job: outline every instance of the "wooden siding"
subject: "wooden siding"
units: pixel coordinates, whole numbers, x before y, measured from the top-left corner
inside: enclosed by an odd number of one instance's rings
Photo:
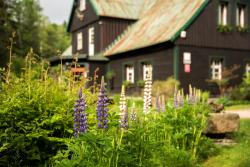
[[[207,7],[187,30],[187,38],[185,39],[179,38],[176,42],[176,44],[181,45],[185,45],[202,47],[219,48],[237,49],[242,50],[250,50],[250,33],[243,33],[237,32],[236,27],[236,11],[237,3],[242,3],[247,5],[247,23],[249,28],[250,20],[250,1],[242,0],[226,0],[229,4],[229,23],[233,28],[233,32],[222,33],[217,30],[218,20],[218,10],[219,0],[211,0]]]
[[[101,19],[96,21],[81,28],[76,31],[72,32],[72,46],[73,54],[77,53],[84,54],[88,54],[88,30],[90,27],[94,27],[95,35],[95,40],[94,38],[95,46],[95,53],[98,53],[102,51],[109,45],[133,22],[134,21],[121,19],[107,18],[103,18]],[[83,49],[78,51],[77,48],[77,34],[80,32],[84,33],[83,34]]]
[[[203,90],[208,90],[215,94],[218,93],[218,88],[213,85],[209,84],[206,79],[209,79],[211,75],[210,66],[210,62],[212,58],[223,58],[223,65],[228,68],[231,67],[236,64],[236,65],[240,65],[240,68],[235,73],[239,76],[231,82],[231,86],[241,83],[243,75],[244,75],[246,62],[250,60],[250,51],[224,49],[208,48],[195,47],[187,46],[180,46],[179,49],[180,58],[179,61],[179,79],[181,83],[181,85],[187,92],[188,88],[188,85],[191,84],[194,86]],[[184,73],[183,54],[185,52],[190,52],[191,54],[191,72],[189,73]]]
[[[144,62],[149,62],[152,64],[153,68],[153,80],[164,80],[171,76],[173,76],[173,49],[160,46],[162,47],[155,47],[147,48],[143,50],[134,52],[127,53],[122,55],[118,55],[111,57],[110,58],[110,63],[109,63],[107,68],[114,71],[116,75],[115,74],[113,89],[114,87],[113,92],[119,92],[122,84],[125,79],[125,65],[128,64],[132,64],[134,65],[135,75],[135,82],[130,90],[130,93],[137,91],[138,92],[139,90],[136,85],[137,81],[142,79],[142,65],[140,65]]]
[[[89,62],[90,66],[89,64],[89,71],[88,78],[89,76],[92,80],[93,79],[95,71],[98,67],[99,69],[97,73],[98,77],[97,82],[100,83],[102,75],[103,76],[105,76],[106,72],[106,63],[102,62]],[[93,85],[93,80],[90,82],[89,86]]]
[[[101,50],[103,50],[113,42],[114,42],[115,38],[116,40],[118,36],[126,30],[128,26],[135,22],[136,21],[131,20],[121,19],[110,18],[106,17],[102,17],[100,20],[102,24],[101,24],[100,28],[101,42]]]
[[[87,1],[86,2],[86,8],[84,12],[84,17],[82,21],[78,18],[75,12],[75,10],[73,12],[72,21],[70,27],[70,32],[74,32],[89,24],[91,24],[93,22],[97,21],[99,18],[96,14],[94,10],[93,9],[92,5]],[[77,2],[77,6],[79,6],[79,0]],[[73,8],[75,9],[77,8]]]

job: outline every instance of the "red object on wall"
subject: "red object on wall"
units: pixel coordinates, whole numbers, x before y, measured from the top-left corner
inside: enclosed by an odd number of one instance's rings
[[[184,67],[184,72],[186,73],[190,73],[191,72],[191,68],[190,64],[185,64]]]

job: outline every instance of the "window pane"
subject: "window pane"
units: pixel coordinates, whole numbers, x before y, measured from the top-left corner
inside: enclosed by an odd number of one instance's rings
[[[80,11],[84,11],[86,8],[86,1],[84,0],[80,0],[80,6],[79,7]]]
[[[213,59],[211,62],[211,69],[212,75],[211,73],[212,78],[210,79],[216,79],[221,80],[222,78],[222,65],[223,59]]]
[[[89,35],[88,33],[89,45],[88,43],[89,47],[89,56],[93,56],[95,53],[94,49],[95,51],[94,38],[95,36],[94,27],[90,27],[92,28],[89,28],[89,33],[88,31]]]
[[[134,83],[134,67],[130,65],[126,65],[128,66],[125,66],[126,74],[126,80],[132,83]]]
[[[82,33],[81,32],[77,34],[77,50],[81,50],[83,46],[82,47],[83,43],[82,38]]]

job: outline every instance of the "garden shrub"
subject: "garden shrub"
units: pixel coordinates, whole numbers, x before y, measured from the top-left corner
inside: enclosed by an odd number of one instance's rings
[[[174,108],[170,102],[168,105],[167,111],[159,113],[157,112],[152,112],[146,115],[142,113],[142,107],[139,109],[137,122],[130,120],[128,130],[120,129],[119,122],[119,110],[113,110],[114,105],[110,107],[109,128],[106,130],[97,129],[95,124],[91,124],[87,133],[82,135],[77,139],[71,141],[68,145],[68,149],[60,152],[54,157],[51,159],[51,163],[55,166],[110,166],[172,166],[170,167],[195,166],[195,165],[199,159],[203,159],[209,152],[209,141],[207,141],[205,136],[202,136],[202,132],[206,125],[206,118],[209,111],[207,106],[204,104],[191,105],[187,103],[181,108]],[[89,112],[90,121],[93,122],[95,112]],[[203,152],[202,148],[207,149],[207,152]]]
[[[152,92],[153,96],[156,96],[158,91],[160,92],[160,95],[165,95],[165,97],[172,97],[174,93],[175,87],[177,86],[178,88],[179,84],[179,81],[175,80],[173,77],[169,77],[167,80],[163,81],[154,81],[152,89]]]
[[[1,83],[0,90],[0,148],[0,166],[36,166],[43,165],[61,149],[67,148],[67,144],[73,133],[73,116],[72,107],[75,99],[77,83],[72,84],[71,78],[64,77],[65,81],[61,82],[60,83],[47,75],[47,69],[43,69],[44,66],[34,66],[34,63],[30,63],[20,77],[15,77],[13,74],[9,83]],[[88,102],[91,103],[97,98],[87,90],[83,90],[88,96]]]
[[[233,100],[244,101],[250,101],[250,75],[249,75],[245,77],[244,76],[243,81],[240,86],[237,87],[232,90],[230,94],[230,98]]]

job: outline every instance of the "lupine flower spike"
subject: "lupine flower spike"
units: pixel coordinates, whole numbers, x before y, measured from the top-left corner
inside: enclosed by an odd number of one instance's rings
[[[189,96],[188,100],[189,104],[194,104],[195,102],[194,90],[193,89],[191,85],[189,85]]]
[[[122,87],[120,101],[120,124],[121,128],[126,129],[128,128],[128,114],[127,105],[127,101],[125,93],[125,86],[123,85]]]
[[[156,109],[159,113],[161,110],[161,98],[159,94],[160,94],[159,91],[159,86],[157,89],[156,99],[155,103],[156,101],[155,107],[156,105]]]
[[[130,114],[130,120],[135,122],[136,120],[137,122],[137,115],[135,106],[135,102],[133,102],[133,103]]]
[[[160,111],[164,112],[166,108],[165,97],[163,94],[161,97],[161,102]]]
[[[82,94],[82,88],[80,88],[78,95],[78,101],[77,99],[74,108],[74,137],[78,137],[78,135],[82,133],[86,133],[87,131],[88,126],[87,125],[87,115],[85,111],[86,109],[86,103],[85,98]]]
[[[182,107],[184,104],[184,98],[181,90],[180,92],[179,90],[178,95],[178,102],[180,107]]]
[[[99,94],[97,104],[97,109],[96,109],[98,125],[98,128],[103,129],[107,129],[108,127],[108,98],[106,94],[104,79],[104,77],[102,77],[101,82]]]
[[[152,103],[152,71],[151,69],[149,73],[146,77],[145,85],[144,90],[144,106],[143,111],[144,113],[148,113],[150,111]]]
[[[175,84],[174,96],[174,100],[173,104],[174,108],[178,108],[179,107],[178,98],[178,92],[177,87]]]

